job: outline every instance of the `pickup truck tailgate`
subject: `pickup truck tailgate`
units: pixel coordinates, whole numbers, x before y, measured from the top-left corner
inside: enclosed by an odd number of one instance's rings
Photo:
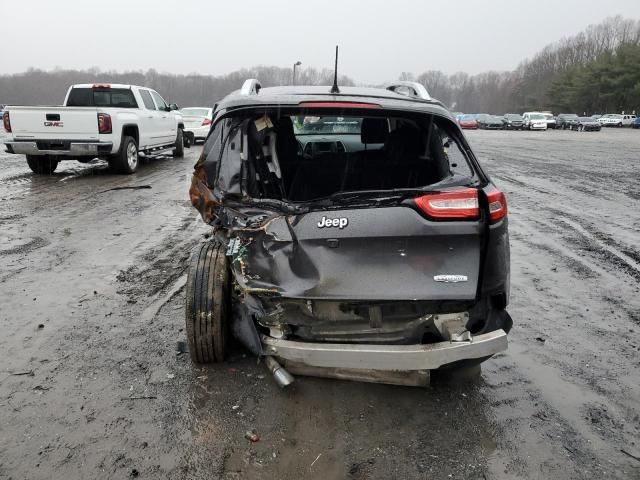
[[[93,107],[10,107],[11,126],[15,140],[27,139],[56,140],[98,140],[97,108]]]

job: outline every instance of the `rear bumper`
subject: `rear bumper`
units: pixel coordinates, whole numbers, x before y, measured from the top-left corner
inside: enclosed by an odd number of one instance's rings
[[[111,153],[113,146],[112,142],[76,142],[64,143],[62,149],[39,148],[38,141],[11,141],[5,143],[10,151],[15,154],[69,156],[73,157],[106,154]]]
[[[184,132],[189,132],[193,133],[194,138],[197,139],[205,139],[207,136],[209,132],[210,128],[210,126],[205,126],[203,127],[186,127],[184,128]]]
[[[458,361],[487,357],[508,349],[507,334],[500,329],[486,334],[474,336],[469,341],[445,341],[432,344],[406,345],[339,344],[302,342],[277,339],[263,334],[262,339],[265,354],[273,356],[282,360],[312,367],[386,371],[402,371],[433,370]]]

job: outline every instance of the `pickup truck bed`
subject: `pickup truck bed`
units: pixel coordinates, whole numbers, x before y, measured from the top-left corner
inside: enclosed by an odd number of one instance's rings
[[[175,105],[169,106],[156,91],[142,87],[123,85],[98,84],[94,85],[74,85],[69,89],[63,106],[26,106],[10,107],[3,115],[4,128],[13,135],[6,143],[8,153],[26,154],[29,167],[36,173],[53,173],[60,160],[76,160],[85,162],[97,157],[106,159],[120,173],[134,173],[138,166],[138,153],[143,152],[146,156],[173,149],[175,155],[182,156],[184,122]]]

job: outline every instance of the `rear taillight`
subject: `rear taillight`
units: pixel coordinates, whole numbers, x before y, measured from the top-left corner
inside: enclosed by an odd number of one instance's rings
[[[11,127],[9,112],[7,111],[6,110],[3,114],[3,122],[4,128],[6,131],[7,132],[12,132]]]
[[[456,220],[477,219],[479,216],[479,209],[478,194],[477,190],[469,188],[427,194],[414,199],[416,205],[423,213],[432,218],[440,220]]]
[[[112,124],[110,115],[103,113],[97,113],[98,125],[98,130],[100,134],[112,134]]]
[[[203,121],[201,126],[206,126],[211,125],[212,121],[211,119],[207,118],[206,117]]]
[[[488,203],[490,223],[495,223],[507,216],[507,204],[505,195],[494,186],[489,186],[485,191]]]

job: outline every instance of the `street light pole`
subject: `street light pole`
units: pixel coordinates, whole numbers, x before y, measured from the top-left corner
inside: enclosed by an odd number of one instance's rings
[[[301,65],[302,63],[299,61],[297,61],[297,62],[293,64],[293,75],[292,84],[295,85],[296,83],[296,67]]]

